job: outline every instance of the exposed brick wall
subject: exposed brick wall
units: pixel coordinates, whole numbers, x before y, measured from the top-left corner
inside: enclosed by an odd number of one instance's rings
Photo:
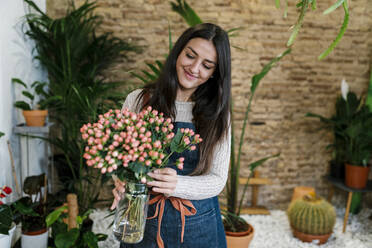
[[[302,28],[294,44],[292,53],[282,60],[262,81],[257,91],[249,121],[263,121],[265,125],[248,127],[242,158],[243,165],[272,153],[282,152],[280,158],[268,162],[259,169],[262,176],[273,180],[275,184],[260,188],[259,203],[270,208],[285,208],[291,196],[293,187],[300,185],[314,186],[321,195],[326,195],[328,185],[322,178],[327,172],[330,155],[325,149],[332,137],[329,132],[318,130],[320,123],[316,120],[304,118],[305,112],[313,112],[328,116],[332,114],[342,78],[348,81],[352,90],[359,94],[364,94],[368,87],[369,71],[372,55],[372,6],[369,0],[357,0],[350,2],[350,23],[344,37],[334,52],[325,61],[318,61],[317,57],[330,43],[336,36],[343,19],[342,7],[327,16],[321,15],[323,11],[335,2],[332,0],[317,1],[317,10],[311,11],[307,14]],[[286,49],[285,45],[290,34],[289,29],[297,20],[296,1],[289,1],[287,18],[283,19],[283,10],[276,9],[273,0],[211,0],[205,1],[189,0],[188,2],[204,21],[216,23],[226,29],[244,27],[238,37],[231,38],[231,44],[247,50],[232,49],[232,65],[233,95],[235,108],[234,117],[237,128],[241,127],[244,110],[248,100],[250,81],[253,74],[259,72],[264,64]],[[170,24],[174,41],[188,25],[172,10],[168,1],[154,0],[100,0],[97,12],[103,16],[103,30],[113,32],[118,37],[132,40],[135,44],[144,46],[144,52],[138,55],[133,54],[129,62],[118,63],[106,75],[111,79],[136,81],[126,72],[131,69],[145,69],[145,62],[152,62],[156,59],[162,59],[168,48],[168,20]],[[64,13],[66,0],[48,0],[47,10],[50,15],[58,16]],[[248,172],[245,166],[240,174],[244,175]]]

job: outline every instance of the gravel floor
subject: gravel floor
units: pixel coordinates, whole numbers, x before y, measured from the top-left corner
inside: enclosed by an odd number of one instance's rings
[[[372,220],[369,218],[372,214],[372,209],[364,209],[357,215],[350,215],[349,218],[347,228],[345,233],[342,233],[344,208],[337,209],[337,218],[335,227],[332,235],[326,244],[320,246],[310,243],[304,243],[293,237],[291,232],[285,212],[280,210],[272,210],[270,215],[266,216],[258,215],[244,216],[255,229],[255,235],[253,240],[251,243],[250,248],[307,248],[315,247],[328,248],[372,248]],[[119,248],[119,243],[114,238],[111,232],[111,228],[108,227],[114,217],[106,218],[104,217],[108,214],[108,210],[97,210],[90,215],[94,222],[93,231],[108,234],[109,236],[106,241],[100,242],[99,247],[102,248]]]

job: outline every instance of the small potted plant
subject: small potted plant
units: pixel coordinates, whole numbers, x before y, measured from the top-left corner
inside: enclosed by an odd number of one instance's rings
[[[29,99],[30,103],[23,101],[16,101],[14,106],[23,110],[22,112],[26,122],[26,126],[44,126],[46,117],[49,112],[45,109],[48,103],[47,98],[47,93],[43,90],[47,83],[43,82],[36,81],[31,84],[30,89],[21,79],[17,78],[12,78],[12,82],[19,85],[23,86],[25,90],[22,91],[22,95],[23,95]],[[35,104],[35,100],[36,94],[40,99]]]
[[[12,236],[16,227],[15,223],[13,221],[13,214],[10,205],[3,203],[2,199],[12,193],[12,189],[7,186],[3,186],[5,187],[0,188],[0,247],[5,248],[10,248],[11,246]],[[4,134],[0,132],[0,137]]]
[[[52,212],[46,217],[46,221],[47,227],[51,228],[52,235],[52,240],[48,247],[53,248],[71,248],[69,247],[79,248],[94,247],[98,248],[98,241],[104,241],[108,236],[104,234],[98,234],[94,233],[90,230],[86,230],[83,223],[89,216],[92,211],[92,209],[89,210],[80,215],[78,213],[77,197],[76,194],[67,194],[67,202],[63,206],[56,209]]]
[[[27,196],[21,198],[12,204],[15,220],[21,222],[22,228],[21,244],[22,248],[47,248],[48,232],[45,220],[48,213],[47,200],[47,181],[45,173],[40,175],[27,177],[24,182],[23,189],[24,192]],[[42,189],[42,188],[44,188],[44,193]]]
[[[313,242],[314,240],[318,240],[318,245],[326,243],[328,239],[331,235],[336,221],[336,213],[334,207],[329,203],[325,200],[314,195],[305,195],[303,198],[293,201],[290,205],[287,211],[287,215],[292,229],[293,235],[298,238],[304,242]]]

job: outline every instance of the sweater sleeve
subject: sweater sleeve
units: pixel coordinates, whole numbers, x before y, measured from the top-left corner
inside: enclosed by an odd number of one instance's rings
[[[229,164],[230,160],[231,142],[231,127],[229,127],[228,133],[222,141],[218,144],[214,150],[212,165],[210,171],[206,174],[198,176],[184,176],[178,175],[178,179],[177,184],[175,191],[168,196],[172,196],[190,200],[200,200],[216,196],[222,191],[225,185],[227,180]]]
[[[142,90],[141,89],[137,89],[129,93],[124,102],[122,108],[122,110],[126,108],[130,111],[133,112],[138,112],[137,109],[137,103],[138,103],[137,99]]]

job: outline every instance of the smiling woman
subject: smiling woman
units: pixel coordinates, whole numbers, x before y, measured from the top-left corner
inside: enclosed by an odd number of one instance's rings
[[[155,180],[146,182],[153,192],[150,200],[148,214],[151,218],[147,222],[143,240],[137,244],[128,244],[122,243],[120,247],[179,247],[181,244],[186,247],[211,247],[222,248],[226,247],[226,243],[217,196],[222,190],[226,182],[228,172],[230,152],[230,115],[229,110],[231,82],[230,53],[230,46],[227,33],[218,26],[210,23],[203,23],[187,29],[179,38],[170,53],[157,81],[148,85],[143,89],[135,91],[128,95],[123,107],[137,112],[147,106],[151,106],[163,113],[165,117],[170,118],[174,125],[174,130],[181,129],[199,133],[204,141],[194,150],[184,152],[171,157],[166,168],[158,169],[147,175]],[[124,190],[124,182],[115,181],[116,188],[112,191],[115,196],[114,208],[120,199],[120,195]],[[174,164],[179,157],[184,157],[183,169],[177,168]]]
[[[178,79],[179,83],[179,87],[177,91],[177,100],[186,102],[190,100],[191,95],[193,94],[197,87],[204,83],[213,75],[217,62],[217,54],[216,49],[211,41],[200,38],[194,38],[189,41],[186,46],[178,57],[176,66]]]

